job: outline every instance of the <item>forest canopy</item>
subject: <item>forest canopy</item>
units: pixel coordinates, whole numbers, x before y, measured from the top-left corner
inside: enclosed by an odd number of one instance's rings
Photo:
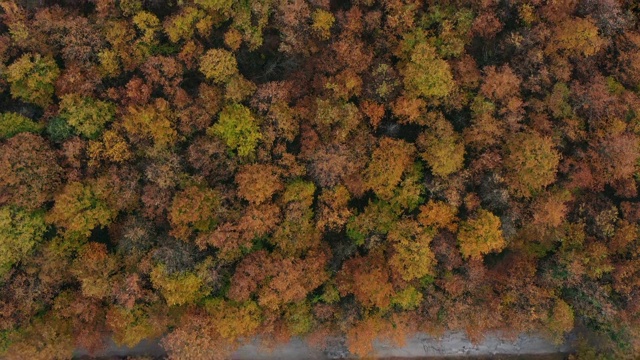
[[[541,334],[560,344],[574,328],[595,335],[601,352],[619,360],[640,354],[640,27],[640,5],[634,0],[166,0],[2,0],[0,8],[0,357],[10,359],[71,358],[75,348],[97,353],[111,340],[130,348],[145,339],[159,339],[170,359],[222,359],[254,337],[271,347],[298,335],[322,350],[332,336],[344,337],[349,353],[361,357],[372,356],[374,339],[399,344],[416,332],[464,331],[474,342],[491,332]]]

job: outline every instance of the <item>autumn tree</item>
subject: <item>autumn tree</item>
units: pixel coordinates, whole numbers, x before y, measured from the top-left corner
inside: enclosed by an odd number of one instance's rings
[[[461,169],[463,165],[465,149],[461,138],[455,131],[450,123],[444,119],[440,118],[426,131],[419,135],[418,142],[418,146],[421,151],[421,157],[428,163],[435,175],[442,176],[447,176]]]
[[[11,138],[5,143],[0,145],[0,205],[9,203],[35,210],[45,202],[52,199],[53,193],[60,185],[62,171],[50,146],[39,136],[27,133],[21,133]]]
[[[216,325],[213,318],[208,315],[203,309],[195,309],[185,313],[179,320],[176,327],[162,339],[161,345],[167,350],[170,359],[183,359],[185,358],[222,360],[228,358],[238,346],[222,338],[216,330]]]
[[[392,244],[394,251],[389,260],[390,267],[405,281],[409,281],[429,275],[433,274],[435,262],[435,257],[429,246],[434,234],[432,230],[420,226],[418,222],[412,221],[400,221],[395,224],[393,229],[389,231],[387,238]]]
[[[10,112],[0,114],[0,139],[6,139],[10,138],[19,133],[25,132],[34,133],[38,133],[42,130],[43,126],[40,124],[28,118],[16,113]]]
[[[177,238],[187,241],[195,231],[202,232],[211,230],[217,225],[217,216],[220,209],[220,196],[217,191],[204,187],[190,186],[175,194],[170,209],[169,216],[169,220],[172,226],[171,234]]]
[[[362,319],[357,321],[348,328],[345,335],[349,351],[358,356],[364,358],[375,356],[374,347],[375,342],[380,342],[395,347],[401,347],[405,345],[406,338],[416,331],[414,327],[410,324],[411,320],[406,316],[394,314],[394,316],[384,317],[380,314],[372,314],[366,316]]]
[[[392,197],[394,188],[401,182],[403,172],[410,166],[413,161],[412,157],[415,149],[412,145],[401,140],[396,140],[388,138],[382,138],[372,154],[371,159],[365,172],[365,182],[381,199],[388,199]]]
[[[111,223],[117,214],[107,203],[107,194],[102,191],[98,188],[96,183],[90,182],[71,182],[66,185],[60,193],[55,196],[55,202],[53,207],[46,216],[46,221],[60,228],[64,229],[65,234],[70,235],[77,235],[87,237],[91,235],[91,231],[98,227],[103,227]]]
[[[363,257],[357,257],[347,260],[343,265],[341,270],[336,277],[337,286],[342,297],[351,293],[364,307],[369,308],[377,307],[382,310],[386,309],[390,306],[391,298],[394,294],[393,286],[390,281],[390,272],[383,254],[381,251],[374,251]]]
[[[4,355],[7,359],[16,360],[26,357],[36,360],[42,360],[54,358],[68,358],[73,356],[74,345],[72,335],[71,324],[67,321],[56,318],[51,312],[34,321],[30,324],[24,327],[23,331],[19,332],[12,332],[8,334],[10,344],[6,350]]]
[[[388,201],[396,213],[411,212],[417,208],[424,200],[424,193],[425,189],[423,181],[424,168],[422,162],[416,162],[403,174],[403,179],[399,185],[394,191],[394,196]]]
[[[638,149],[638,136],[626,133],[611,137],[603,141],[599,144],[597,152],[601,160],[594,164],[597,171],[602,171],[607,180],[612,183],[618,180],[629,178],[635,174],[637,169],[637,159],[640,158],[640,152]]]
[[[314,203],[316,186],[312,183],[299,180],[295,180],[287,185],[281,199],[285,205],[284,218],[269,240],[286,254],[293,255],[299,255],[309,249],[319,245],[321,238],[321,234],[313,222],[314,218],[314,212],[311,206]]]
[[[160,264],[154,267],[150,274],[152,284],[162,295],[169,306],[177,306],[187,304],[191,304],[204,297],[212,290],[208,288],[202,277],[192,271],[185,271],[174,273],[169,273],[164,265]]]
[[[79,252],[77,259],[73,263],[71,271],[74,276],[80,281],[83,295],[87,297],[91,297],[101,299],[111,294],[112,288],[112,279],[109,278],[117,269],[117,260],[108,253],[105,244],[90,242],[82,247]]]
[[[44,221],[44,215],[42,211],[34,212],[30,212],[23,209],[11,206],[2,206],[0,210],[0,276],[3,276],[11,267],[29,254],[42,240],[47,227]]]
[[[313,290],[327,280],[328,274],[325,269],[329,254],[324,250],[316,250],[309,252],[304,259],[284,257],[278,254],[268,255],[263,249],[245,257],[238,266],[233,276],[228,295],[230,299],[237,301],[248,301],[253,294],[257,294],[260,306],[273,311],[279,309],[284,305],[301,301]]]
[[[420,212],[417,217],[418,222],[425,226],[431,227],[437,229],[446,229],[453,232],[457,229],[457,208],[444,202],[438,201],[430,200],[425,204],[420,207]]]
[[[321,40],[328,40],[331,35],[330,30],[335,21],[335,17],[329,12],[325,10],[321,9],[316,9],[312,15],[313,23],[311,27],[317,35]]]
[[[258,143],[262,138],[258,125],[258,121],[248,108],[240,104],[233,104],[225,106],[219,115],[218,122],[211,127],[207,129],[207,134],[213,136],[218,136],[226,143],[229,148],[236,150],[239,156],[245,157],[251,155],[255,150]]]
[[[480,91],[484,96],[493,101],[498,101],[505,102],[512,97],[516,97],[519,95],[521,82],[517,75],[513,71],[510,67],[506,65],[497,69],[492,66],[485,68],[485,78],[481,87],[480,86]]]
[[[410,52],[408,60],[403,72],[405,88],[413,94],[436,99],[445,97],[453,90],[454,86],[453,78],[449,64],[438,56],[436,49],[427,43],[420,43]]]
[[[107,327],[112,333],[113,339],[115,343],[121,346],[134,347],[143,340],[162,336],[167,327],[167,321],[164,319],[157,306],[149,306],[139,305],[129,309],[117,306],[112,306],[107,309],[105,318]]]
[[[155,146],[163,148],[172,145],[177,141],[178,135],[175,129],[175,118],[169,102],[159,97],[151,104],[144,106],[130,106],[123,118],[122,124],[131,140],[141,143],[151,141]]]
[[[256,301],[236,302],[215,298],[206,302],[204,306],[208,314],[215,320],[217,331],[221,337],[232,342],[240,338],[244,338],[252,336],[261,324],[261,318],[262,312]]]
[[[547,325],[555,343],[563,343],[563,337],[574,328],[574,314],[571,306],[561,299],[558,299],[551,310],[547,321]]]
[[[389,232],[398,218],[398,214],[389,203],[382,201],[370,202],[360,214],[350,218],[347,224],[347,236],[353,240],[357,245],[363,245],[366,239],[371,235],[383,235]]]
[[[46,107],[51,103],[54,92],[54,84],[60,73],[60,72],[53,58],[49,57],[44,57],[39,54],[35,54],[29,53],[22,56],[13,63],[7,67],[7,79],[11,85],[11,93],[13,97],[24,101],[33,103],[39,106]]]
[[[171,42],[176,43],[182,40],[190,40],[196,32],[205,33],[211,29],[213,19],[202,10],[194,6],[182,6],[179,11],[164,21],[163,28],[168,37]]]
[[[202,56],[200,60],[200,71],[204,74],[207,79],[210,79],[217,83],[225,83],[232,79],[230,78],[238,73],[236,60],[232,53],[222,49],[211,49]]]
[[[459,229],[457,235],[458,241],[462,255],[466,258],[478,259],[484,255],[493,252],[498,252],[506,247],[506,242],[502,234],[500,218],[486,210],[480,209],[477,213],[476,217],[460,223]]]
[[[225,359],[240,346],[258,337],[269,348],[296,336],[310,336],[314,344],[326,350],[331,340],[343,338],[353,356],[375,356],[376,343],[398,343],[417,332],[464,331],[474,343],[489,332],[542,334],[560,343],[578,320],[589,324],[608,355],[627,359],[640,352],[640,209],[638,205],[640,144],[640,34],[635,22],[640,6],[633,0],[502,1],[328,0],[195,0],[191,1],[121,0],[65,1],[0,0],[0,325],[0,359],[69,359],[77,348],[98,355],[110,338],[119,346],[133,347],[148,338],[159,338],[170,359]]]
[[[588,57],[597,53],[605,44],[605,40],[599,36],[598,28],[592,18],[576,18],[567,19],[559,23],[554,30],[553,36],[548,43],[545,50],[547,52],[556,52],[560,51],[572,56],[583,56]]]
[[[153,14],[149,12],[145,11],[139,11],[133,16],[132,20],[135,25],[143,34],[141,40],[145,43],[149,45],[153,45],[156,41],[157,33],[161,28],[161,24],[159,19]]]
[[[101,139],[98,141],[90,141],[88,146],[87,153],[90,159],[90,164],[94,165],[98,164],[102,161],[106,161],[116,163],[121,163],[131,159],[133,155],[131,151],[130,146],[123,136],[112,130],[107,130],[102,135]]]
[[[384,324],[384,320],[377,316],[374,315],[357,322],[357,323],[350,327],[346,333],[346,338],[348,346],[350,352],[360,357],[367,358],[365,357],[374,355],[374,351],[373,342],[380,336],[383,331]]]
[[[98,100],[88,97],[84,97],[77,94],[69,94],[62,97],[60,104],[60,118],[64,119],[69,124],[80,134],[90,139],[95,139],[104,129],[105,125],[113,120],[115,113],[115,106],[107,102]]]
[[[317,228],[322,229],[327,228],[333,230],[340,230],[347,222],[353,213],[348,205],[351,195],[344,186],[338,186],[332,189],[323,190],[323,192],[318,199],[319,205]]]
[[[317,99],[316,104],[317,106],[314,121],[318,127],[320,134],[327,138],[335,138],[341,142],[345,141],[353,130],[354,131],[361,122],[362,118],[358,108],[353,103],[345,102],[334,102],[330,100]]]
[[[555,150],[553,141],[550,138],[541,136],[536,133],[519,133],[510,138],[507,143],[505,149],[505,167],[507,171],[506,178],[508,184],[515,195],[526,197],[530,197],[548,185],[555,181],[557,169],[560,159],[560,154]]]
[[[482,96],[476,96],[471,104],[470,109],[472,113],[472,122],[471,126],[465,129],[464,133],[465,143],[479,149],[484,149],[495,145],[503,135],[505,130],[503,125],[496,117],[496,105]]]
[[[255,165],[246,165],[241,168],[236,176],[236,182],[238,185],[238,192],[240,196],[252,203],[257,204],[263,203],[271,198],[273,194],[283,189],[283,186],[278,177],[277,168],[267,165],[253,164]]]

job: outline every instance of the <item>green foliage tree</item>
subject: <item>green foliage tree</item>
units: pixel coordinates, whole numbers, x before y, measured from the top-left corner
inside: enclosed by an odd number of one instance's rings
[[[359,245],[363,245],[365,241],[372,233],[383,234],[387,234],[395,222],[398,218],[398,214],[396,213],[391,205],[383,201],[375,201],[368,204],[362,213],[351,218],[347,224],[347,236],[353,240]]]
[[[71,137],[74,133],[74,130],[63,117],[56,117],[49,120],[47,124],[46,131],[48,138],[54,142],[59,143],[64,141]]]

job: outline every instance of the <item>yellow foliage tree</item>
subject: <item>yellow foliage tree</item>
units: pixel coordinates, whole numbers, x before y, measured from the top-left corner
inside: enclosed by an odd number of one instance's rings
[[[480,208],[475,218],[462,222],[458,232],[458,241],[462,255],[466,258],[481,259],[483,255],[493,252],[500,251],[506,247],[506,242],[502,235],[500,219],[490,212]]]
[[[430,200],[427,204],[421,206],[417,219],[422,225],[433,227],[437,229],[446,229],[453,232],[457,230],[457,209],[453,206],[444,202],[438,201]]]
[[[116,211],[110,208],[107,202],[107,195],[93,183],[84,184],[80,182],[71,182],[65,186],[62,192],[55,197],[55,203],[52,209],[46,216],[46,220],[60,228],[64,228],[67,235],[76,234],[88,237],[93,229],[99,226],[106,226],[116,217]]]
[[[449,64],[438,56],[435,48],[427,43],[419,43],[412,51],[410,55],[410,60],[406,65],[403,72],[405,88],[410,92],[416,95],[428,98],[442,98],[447,96],[454,88],[454,83],[453,78]]]
[[[394,251],[389,260],[390,267],[405,281],[409,281],[432,274],[436,263],[435,256],[429,246],[433,237],[433,231],[423,228],[415,221],[407,220],[403,220],[396,223],[393,229],[389,231],[387,238],[392,244]]]
[[[218,122],[206,130],[208,135],[214,135],[220,137],[232,149],[237,151],[239,156],[248,156],[253,154],[258,143],[262,138],[257,121],[248,108],[240,104],[232,104],[225,107],[220,113]]]
[[[553,140],[548,137],[544,137],[532,132],[533,133],[519,133],[509,139],[506,143],[504,164],[507,171],[506,176],[506,180],[510,188],[515,195],[526,197],[530,197],[548,185],[554,182],[556,177],[557,167],[560,161],[560,154],[555,150]]]
[[[187,304],[191,304],[207,295],[211,291],[204,282],[204,280],[192,272],[187,271],[173,274],[169,274],[163,265],[156,265],[150,273],[151,280],[155,288],[159,290],[169,306],[174,306]]]
[[[157,321],[154,322],[150,314],[153,310],[146,306],[138,305],[130,309],[125,308],[118,306],[113,306],[108,309],[106,316],[106,323],[108,327],[113,333],[113,339],[115,343],[121,346],[131,347],[135,346],[145,339],[156,338],[162,335],[165,329],[165,326],[158,326]]]
[[[111,103],[94,99],[90,97],[85,97],[78,94],[67,94],[62,97],[60,104],[60,116],[80,134],[90,139],[93,139],[100,135],[107,123],[113,120],[115,113],[115,106]]]
[[[440,118],[426,131],[421,134],[418,139],[418,146],[422,151],[420,155],[428,164],[431,168],[432,173],[439,176],[445,177],[461,169],[464,164],[464,159],[465,149],[460,135],[456,133],[451,124],[443,118]]]
[[[155,145],[163,149],[177,141],[178,134],[175,128],[175,117],[168,102],[163,99],[156,99],[154,103],[144,106],[130,106],[127,113],[124,117],[122,123],[130,139],[136,142],[142,142],[148,139],[152,140]]]
[[[321,40],[328,40],[331,35],[330,31],[335,21],[333,14],[325,10],[317,9],[312,15],[313,23],[312,28],[316,33]]]
[[[206,78],[212,80],[217,83],[227,83],[232,77],[238,73],[237,63],[236,59],[232,53],[223,49],[210,49],[200,58],[200,71],[204,74]]]
[[[593,19],[589,18],[580,18],[576,17],[560,21],[558,26],[554,29],[554,35],[548,43],[546,49],[546,53],[553,53],[559,51],[565,52],[566,54],[574,56],[583,56],[588,57],[597,53],[605,44],[605,40],[598,35],[599,31],[598,27]]]
[[[252,301],[241,302],[227,301],[217,298],[206,302],[204,306],[206,311],[215,321],[217,332],[224,338],[230,341],[234,341],[241,337],[248,337],[254,335],[255,330],[261,325],[261,317],[262,313],[260,308],[256,302]]]
[[[553,307],[550,312],[549,317],[547,320],[547,327],[551,333],[553,339],[556,344],[560,344],[564,342],[564,335],[573,329],[574,325],[574,314],[571,306],[561,299],[557,299]]]
[[[12,97],[44,107],[48,106],[51,102],[55,90],[54,84],[60,74],[59,70],[54,59],[50,57],[43,57],[39,54],[26,53],[13,63],[7,67],[7,79],[11,85],[11,93]]]
[[[391,199],[394,194],[394,190],[401,181],[403,173],[408,169],[413,162],[414,146],[401,140],[397,140],[384,137],[379,143],[375,150],[373,151],[371,159],[365,173],[365,183],[381,198],[387,200]]]

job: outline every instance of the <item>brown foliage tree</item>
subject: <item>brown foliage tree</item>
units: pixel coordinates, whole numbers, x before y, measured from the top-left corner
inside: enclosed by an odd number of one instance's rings
[[[11,138],[5,143],[0,145],[0,204],[13,204],[31,209],[35,209],[53,198],[53,194],[61,184],[62,169],[58,164],[55,154],[49,145],[39,136],[28,133],[21,133]]]

